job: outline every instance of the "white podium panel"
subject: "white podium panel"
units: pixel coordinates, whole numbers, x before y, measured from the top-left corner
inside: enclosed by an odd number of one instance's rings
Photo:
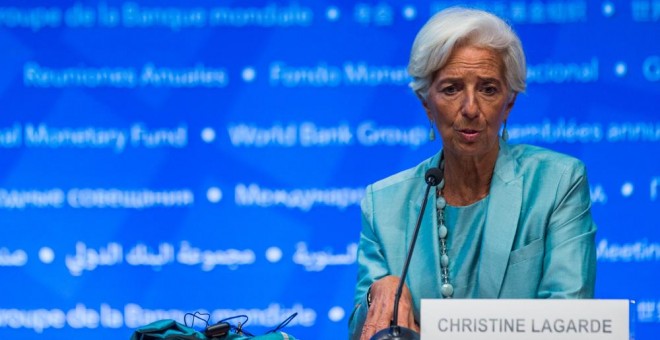
[[[517,299],[507,300],[485,299],[423,299],[421,305],[421,340],[441,340],[569,340],[629,340],[629,300],[582,300],[548,299]]]

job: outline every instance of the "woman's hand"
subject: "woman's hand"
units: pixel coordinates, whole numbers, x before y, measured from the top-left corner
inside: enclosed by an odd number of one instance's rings
[[[370,290],[371,302],[365,322],[363,326],[360,340],[368,340],[377,332],[390,326],[390,322],[393,317],[394,299],[399,282],[399,277],[390,275],[382,278],[372,284]],[[399,304],[398,319],[398,325],[419,332],[419,328],[415,322],[413,311],[412,298],[408,287],[404,284],[401,297]]]

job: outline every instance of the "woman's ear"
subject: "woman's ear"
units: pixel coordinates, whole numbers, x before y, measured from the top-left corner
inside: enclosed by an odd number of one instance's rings
[[[435,117],[432,116],[431,111],[429,107],[428,102],[424,99],[420,97],[421,102],[426,114],[428,119],[431,121],[435,121]]]
[[[516,100],[517,96],[518,93],[516,92],[511,95],[510,94],[510,99],[508,104],[510,109],[511,108],[512,108]]]
[[[434,123],[436,117],[433,116],[430,109],[428,101],[426,95],[425,97],[420,90],[416,91],[414,91],[420,101],[424,109],[428,119]]]
[[[505,120],[508,119],[509,114],[515,103],[517,97],[517,93],[512,93],[509,97],[509,98],[504,110],[504,115],[503,119]]]

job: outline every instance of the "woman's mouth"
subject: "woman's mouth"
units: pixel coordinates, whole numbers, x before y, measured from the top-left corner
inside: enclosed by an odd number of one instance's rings
[[[458,131],[460,136],[467,142],[472,142],[476,141],[480,133],[480,131],[479,130],[471,129],[460,129],[456,131]]]

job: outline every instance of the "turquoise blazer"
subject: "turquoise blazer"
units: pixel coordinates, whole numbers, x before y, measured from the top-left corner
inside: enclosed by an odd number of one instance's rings
[[[526,145],[508,145],[502,141],[491,182],[481,253],[478,265],[478,298],[592,298],[594,293],[596,264],[595,237],[596,228],[590,213],[590,193],[584,165],[577,159],[542,148]],[[430,167],[438,166],[440,153],[414,167],[368,186],[362,204],[362,228],[358,253],[359,274],[355,295],[355,306],[349,321],[350,339],[358,339],[367,313],[366,292],[373,282],[387,275],[400,276],[425,191],[424,174]],[[434,194],[430,195],[406,281],[412,295],[415,317],[419,321],[420,298],[441,298],[440,256]]]

